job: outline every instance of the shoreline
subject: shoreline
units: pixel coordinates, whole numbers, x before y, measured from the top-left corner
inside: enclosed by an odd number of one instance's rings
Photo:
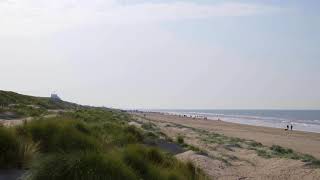
[[[235,118],[230,118],[222,117],[210,116],[210,114],[204,115],[198,115],[194,113],[176,112],[153,111],[148,113],[161,113],[167,115],[183,116],[190,117],[194,117],[197,119],[205,119],[215,121],[220,121],[218,120],[225,122],[239,124],[252,126],[259,127],[273,128],[285,130],[286,126],[287,125],[291,126],[289,125],[293,124],[293,130],[296,131],[306,132],[315,133],[320,133],[320,125],[313,124],[313,125],[308,124],[304,123],[288,122],[275,122],[277,123],[270,122],[260,119],[255,119]]]
[[[227,136],[246,139],[250,140],[254,140],[268,146],[277,145],[283,146],[292,149],[301,153],[305,153],[310,154],[320,159],[320,133],[300,131],[285,131],[282,129],[269,127],[257,126],[242,124],[235,123],[215,120],[205,120],[200,118],[196,119],[188,117],[184,117],[157,112],[145,112],[146,118],[151,119],[155,121],[167,122],[181,124],[188,126],[207,130],[222,134]]]

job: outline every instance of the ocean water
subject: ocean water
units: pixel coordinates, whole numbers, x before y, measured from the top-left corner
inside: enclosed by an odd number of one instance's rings
[[[223,121],[250,125],[271,127],[278,128],[286,128],[287,125],[293,125],[293,129],[303,131],[320,133],[320,110],[179,110],[155,110],[154,111],[180,115],[207,117],[210,120],[217,120],[219,119]]]

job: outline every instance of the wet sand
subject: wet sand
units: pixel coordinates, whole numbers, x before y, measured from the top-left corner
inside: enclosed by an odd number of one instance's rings
[[[250,140],[254,140],[268,146],[279,145],[285,147],[290,148],[298,152],[303,153],[309,154],[315,156],[316,158],[320,158],[320,133],[314,133],[298,131],[286,131],[283,129],[246,125],[214,120],[195,119],[186,117],[181,117],[174,115],[170,115],[158,113],[145,113],[147,118],[153,121],[157,121],[175,123],[180,124],[191,127],[212,131],[232,137],[236,137]]]

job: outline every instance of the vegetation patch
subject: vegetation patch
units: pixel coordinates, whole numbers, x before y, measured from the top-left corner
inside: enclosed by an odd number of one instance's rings
[[[11,128],[0,127],[0,169],[26,169],[27,173],[23,177],[23,179],[30,180],[66,180],[91,179],[138,179],[156,179],[161,180],[174,179],[181,180],[188,179],[192,180],[205,179],[204,173],[189,164],[180,162],[171,154],[165,152],[157,148],[144,145],[148,138],[156,142],[164,139],[158,139],[165,136],[152,124],[147,124],[144,130],[128,125],[132,118],[129,115],[121,111],[102,108],[84,107],[67,112],[58,114],[56,117],[48,118],[38,118],[15,127]]]
[[[35,162],[32,166],[30,171],[23,177],[27,180],[56,180],[97,179],[109,179],[120,180],[124,179],[133,180],[138,180],[138,178],[131,168],[130,168],[120,159],[119,154],[114,155],[110,155],[94,152],[79,152],[75,153],[66,153],[52,154],[44,157]]]
[[[22,168],[26,168],[34,157],[38,152],[38,144],[33,142],[26,139],[23,139],[17,135],[16,131],[13,130],[15,129],[0,127],[0,169]]]
[[[18,158],[19,150],[19,142],[17,141],[16,136],[12,130],[11,129],[7,129],[3,127],[0,127],[0,154],[1,152],[0,159],[0,168],[14,168],[18,166],[20,159]]]
[[[320,160],[319,160],[312,156],[295,152],[291,149],[282,147],[277,145],[273,145],[272,147],[268,147],[258,142],[251,140],[247,140],[239,138],[230,137],[220,134],[200,129],[193,128],[181,125],[177,126],[183,128],[188,128],[194,131],[199,133],[202,141],[206,143],[213,144],[223,145],[224,148],[232,152],[234,148],[245,148],[251,150],[255,150],[258,156],[266,158],[284,158],[298,160],[305,162],[307,166],[315,168],[320,168]],[[222,161],[228,164],[225,158],[217,158]],[[217,157],[212,157],[216,159]]]
[[[156,128],[158,127],[154,124],[150,122],[146,123],[143,123],[141,127],[144,129],[148,131],[158,131],[159,129],[160,128]]]
[[[256,151],[258,156],[260,156],[266,158],[271,158],[272,156],[267,150],[261,149],[257,149]]]
[[[184,137],[180,135],[178,136],[177,137],[177,143],[182,144],[184,144]]]

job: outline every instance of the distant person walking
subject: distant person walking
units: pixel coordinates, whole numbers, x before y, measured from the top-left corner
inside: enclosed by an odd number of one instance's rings
[[[291,124],[291,132],[293,129],[293,124]]]
[[[287,125],[287,130],[289,130],[289,125]]]

